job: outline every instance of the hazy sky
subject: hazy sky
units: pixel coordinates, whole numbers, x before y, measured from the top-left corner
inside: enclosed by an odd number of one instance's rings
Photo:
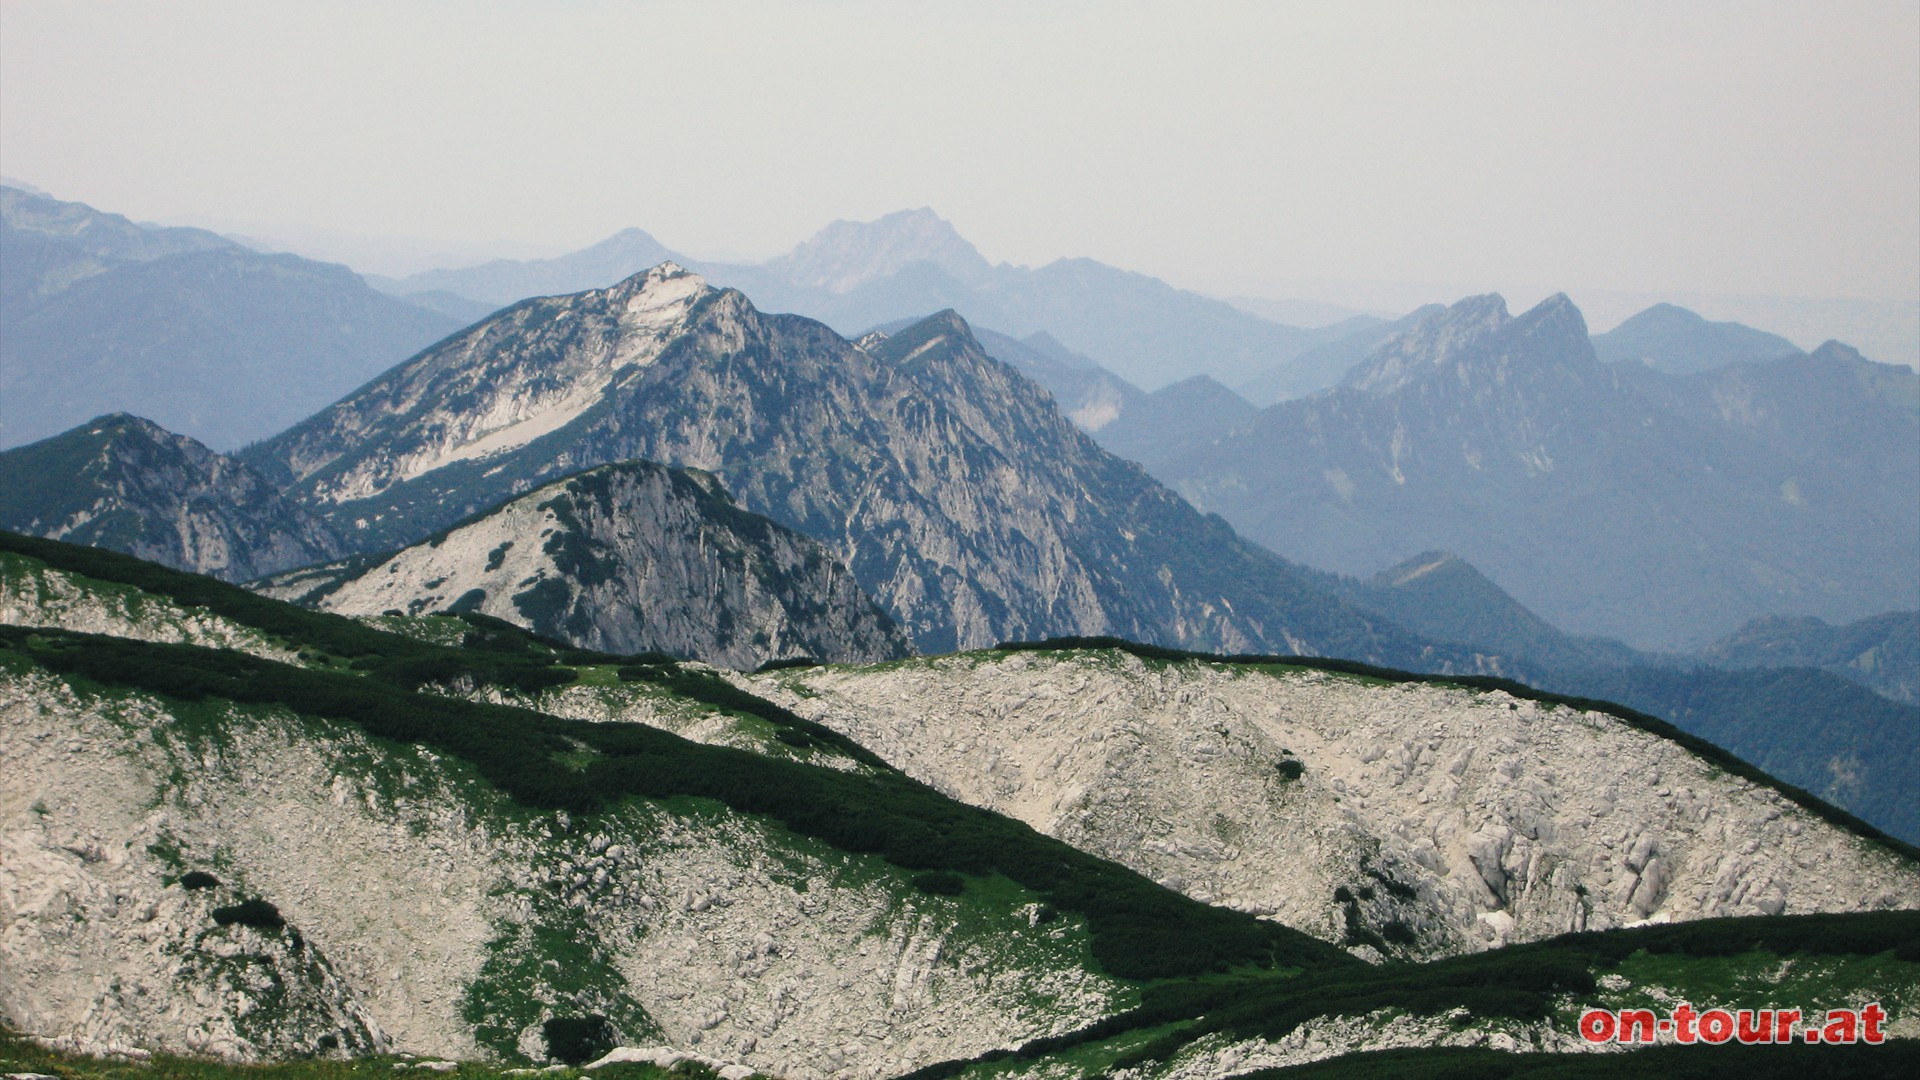
[[[0,0],[0,170],[57,194],[144,219],[298,223],[369,233],[578,247],[631,224],[692,255],[769,255],[830,221],[931,204],[991,259],[1031,264],[1081,254],[1209,291],[1285,295],[1284,283],[1312,279],[1510,283],[1907,300],[1920,299],[1920,3],[1877,3],[1153,3],[64,3]]]

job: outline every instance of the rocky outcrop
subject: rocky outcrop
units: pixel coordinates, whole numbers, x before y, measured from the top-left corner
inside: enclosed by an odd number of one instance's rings
[[[0,453],[0,528],[80,544],[109,548],[172,567],[236,581],[336,557],[346,549],[326,524],[283,497],[266,479],[242,463],[141,418],[121,413],[98,418],[53,438]]]
[[[1488,692],[1421,683],[1381,685],[1362,678],[1296,669],[1144,661],[1120,652],[975,654],[919,661],[882,670],[815,669],[758,677],[752,685],[846,735],[955,798],[1000,811],[1203,900],[1259,913],[1325,937],[1393,952],[1432,953],[1480,949],[1572,931],[1714,916],[1920,907],[1920,865],[1826,822],[1770,788],[1730,774],[1675,744],[1610,716]]]
[[[736,507],[715,478],[638,461],[598,468],[543,487],[431,539],[369,564],[365,560],[287,574],[256,587],[265,594],[348,615],[413,614],[446,610],[482,612],[588,648],[620,654],[655,651],[748,670],[778,658],[805,656],[856,663],[907,656],[908,642],[819,543]]]

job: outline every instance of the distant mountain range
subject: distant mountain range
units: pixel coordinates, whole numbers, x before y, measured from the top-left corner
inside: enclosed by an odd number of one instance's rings
[[[1759,615],[1794,612],[1844,620],[1920,605],[1920,531],[1913,527],[1920,489],[1920,378],[1909,368],[1871,363],[1842,345],[1685,376],[1669,375],[1638,361],[1607,364],[1596,356],[1579,313],[1563,296],[1514,319],[1497,296],[1464,300],[1389,342],[1334,390],[1268,407],[1229,434],[1144,463],[1203,509],[1220,512],[1250,537],[1307,564],[1360,575],[1431,548],[1463,555],[1557,627],[1668,650],[1698,646]]]
[[[369,575],[365,563],[280,579],[319,604],[332,586],[373,610],[422,611],[465,605],[576,639],[624,648],[650,640],[744,664],[783,651],[791,641],[730,637],[733,628],[807,622],[797,611],[857,611],[859,602],[820,595],[822,577],[746,569],[734,599],[708,612],[720,633],[632,636],[683,627],[700,589],[648,578],[649,548],[681,551],[680,563],[736,544],[682,513],[686,528],[622,531],[621,519],[649,520],[658,498],[606,512],[563,479],[586,468],[641,459],[707,470],[747,509],[816,539],[925,652],[943,652],[1007,639],[1100,634],[1225,651],[1334,655],[1439,672],[1493,672],[1678,718],[1903,832],[1920,827],[1900,795],[1920,766],[1887,740],[1911,727],[1913,711],[1825,670],[1699,673],[1604,642],[1568,638],[1461,561],[1436,557],[1366,582],[1310,571],[1243,540],[1071,426],[1048,393],[987,353],[960,317],[947,312],[852,344],[811,319],[761,314],[742,296],[668,264],[604,290],[524,301],[450,338],[282,435],[247,450],[246,461],[363,553],[409,548]],[[1569,304],[1514,321],[1489,300],[1393,343],[1354,381],[1389,392],[1422,383],[1422,348],[1467,364],[1482,330],[1588,348]],[[1220,387],[1198,381],[1127,399],[1137,418],[1159,409],[1190,427],[1209,411],[1251,409]],[[995,345],[1059,376],[1102,377],[1047,337]],[[844,628],[815,639],[850,648]],[[757,565],[798,565],[779,555]]]
[[[793,311],[825,322],[846,336],[946,307],[963,312],[971,322],[1021,337],[1044,331],[1068,349],[1091,355],[1121,378],[1150,390],[1204,372],[1230,384],[1271,373],[1318,344],[1345,336],[1352,328],[1304,329],[1272,322],[1220,300],[1175,288],[1155,278],[1084,259],[1063,259],[1037,269],[991,264],[945,220],[924,208],[891,214],[870,223],[836,221],[786,255],[755,265],[701,262],[667,250],[645,233],[633,228],[583,251],[554,259],[495,262],[467,269],[434,271],[380,284],[398,294],[445,292],[502,305],[522,298],[601,288],[668,258],[721,285],[740,288],[767,311]],[[1301,392],[1320,388],[1294,379]]]
[[[347,268],[284,255],[263,255],[203,230],[140,226],[120,216],[10,188],[0,188],[0,446],[18,445],[52,435],[100,414],[130,409],[224,451],[272,434],[461,325],[461,321],[375,291]]]

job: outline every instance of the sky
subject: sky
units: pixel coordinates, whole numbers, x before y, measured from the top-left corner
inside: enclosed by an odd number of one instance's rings
[[[830,222],[931,205],[992,260],[1031,265],[1082,255],[1220,295],[1289,296],[1317,281],[1411,283],[1920,301],[1920,3],[1900,2],[1152,3],[564,3],[65,3],[0,0],[0,171],[57,195],[148,221],[228,223],[416,238],[474,252],[561,252],[635,225],[695,257],[768,257]]]

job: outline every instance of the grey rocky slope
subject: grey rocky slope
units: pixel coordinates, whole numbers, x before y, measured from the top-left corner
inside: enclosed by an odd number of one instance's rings
[[[101,413],[131,409],[225,451],[273,433],[461,325],[451,318],[376,292],[347,268],[284,255],[263,255],[204,231],[140,226],[116,215],[7,188],[0,190],[0,445],[15,445],[46,437]]]
[[[1337,941],[1357,925],[1409,953],[1474,950],[1572,931],[1724,915],[1920,907],[1920,867],[1910,858],[1830,824],[1787,798],[1612,715],[1428,682],[1388,685],[1322,671],[1143,660],[1125,653],[1013,653],[931,658],[878,670],[809,669],[756,677],[751,685],[880,753],[945,793],[1012,816],[1208,902],[1256,912]]]
[[[340,556],[346,547],[325,523],[290,501],[252,468],[144,419],[122,413],[98,418],[57,436],[0,453],[0,528],[121,551],[177,568],[237,581]]]
[[[630,1043],[668,1043],[776,1076],[882,1076],[1076,1027],[1126,1006],[1133,988],[1098,966],[1146,977],[1193,961],[1165,939],[1298,966],[1353,966],[1340,952],[1268,923],[1203,907],[1011,822],[942,798],[827,730],[740,705],[745,698],[698,665],[650,682],[661,666],[570,668],[535,642],[449,617],[380,620],[416,628],[416,641],[105,553],[14,537],[0,561],[8,621],[238,649],[228,653],[0,626],[0,763],[15,782],[0,788],[0,1016],[10,1025],[93,1051],[128,1045],[246,1057],[393,1051],[510,1061],[548,1058],[544,1021],[599,1013]],[[456,698],[504,693],[485,671],[572,676],[568,692],[645,706],[589,724]],[[754,753],[698,746],[659,731],[652,720]],[[443,680],[418,693],[404,688],[430,670]],[[965,873],[920,874],[930,861]]]
[[[1620,638],[1640,648],[1689,649],[1761,614],[1794,614],[1847,620],[1920,601],[1920,534],[1911,527],[1920,499],[1920,377],[1908,369],[1871,363],[1839,345],[1776,360],[1735,364],[1701,376],[1673,377],[1635,363],[1606,364],[1595,357],[1578,310],[1560,296],[1515,319],[1496,296],[1465,300],[1390,343],[1333,391],[1267,408],[1244,430],[1153,469],[1201,508],[1219,511],[1251,538],[1300,561],[1345,573],[1368,573],[1427,549],[1451,550],[1482,569],[1529,608],[1570,633]]]
[[[713,472],[744,507],[823,541],[923,650],[940,651],[1022,637],[1104,633],[1230,651],[1305,651],[1412,662],[1421,644],[1311,587],[1294,567],[1239,538],[1071,426],[1044,391],[984,354],[962,320],[948,312],[861,349],[807,318],[763,315],[741,295],[668,264],[605,290],[524,302],[424,353],[293,429],[252,449],[247,457],[369,549],[403,544],[559,475],[611,461],[646,459]]]
[[[1146,393],[1103,368],[1089,358],[1072,352],[1041,331],[1020,339],[976,326],[972,330],[984,350],[993,358],[1014,367],[1053,396],[1062,414],[1082,430],[1099,438],[1102,430],[1146,401]],[[907,318],[878,328],[886,332],[897,332],[919,320]]]
[[[879,661],[906,655],[909,644],[821,544],[736,507],[714,478],[638,461],[597,468],[535,490],[431,539],[376,560],[359,560],[284,574],[254,587],[267,595],[349,615],[371,616],[386,612],[477,611],[592,649],[618,654],[660,652],[748,670],[773,659],[804,656],[840,661]]]

